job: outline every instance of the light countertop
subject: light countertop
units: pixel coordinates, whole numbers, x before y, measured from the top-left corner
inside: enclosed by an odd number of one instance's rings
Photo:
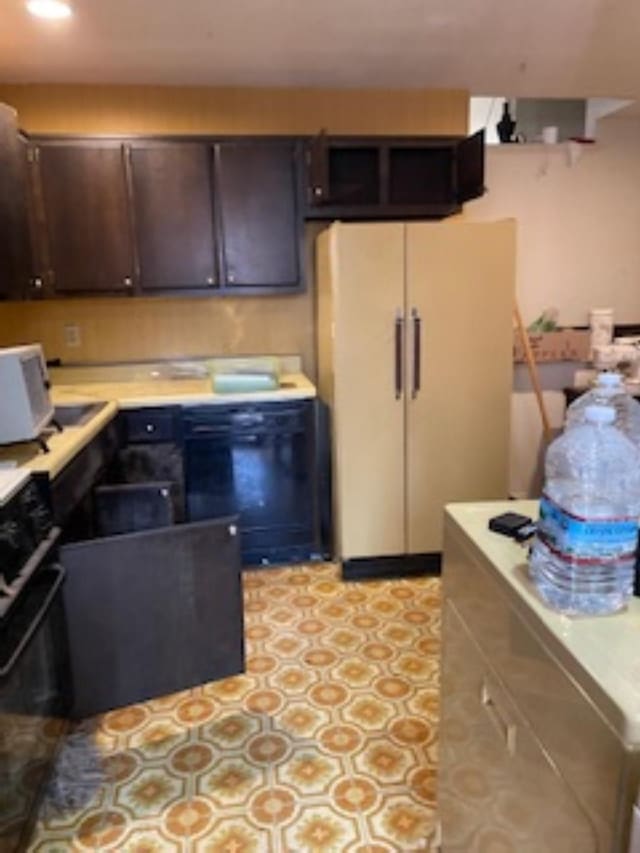
[[[0,469],[0,507],[7,503],[14,494],[18,491],[28,478],[29,474],[28,470],[21,469],[5,470]]]
[[[604,617],[569,617],[551,610],[541,601],[527,575],[527,549],[507,537],[489,531],[487,525],[491,516],[510,511],[537,518],[538,506],[536,501],[507,501],[486,503],[452,504],[447,507],[448,518],[466,534],[485,564],[492,568],[496,578],[518,610],[535,624],[539,633],[546,634],[558,656],[574,678],[592,698],[623,740],[635,748],[640,748],[640,598],[633,597],[625,611]],[[594,682],[598,686],[597,696],[593,690]]]
[[[119,409],[172,405],[186,406],[267,402],[312,398],[316,395],[316,388],[302,373],[284,374],[280,377],[280,387],[274,390],[236,393],[214,393],[210,378],[148,378],[129,381],[101,381],[74,382],[70,384],[53,384],[52,397],[55,404],[107,400],[116,402]]]
[[[52,479],[114,418],[119,410],[168,405],[192,406],[272,402],[313,398],[317,395],[315,387],[303,373],[283,373],[280,377],[280,388],[274,390],[236,393],[213,393],[211,378],[170,378],[165,375],[159,377],[117,374],[114,382],[103,368],[91,374],[85,369],[66,376],[52,371],[53,384],[51,395],[54,405],[102,401],[109,404],[84,425],[67,427],[60,433],[52,431],[47,441],[50,452],[45,454],[33,443],[21,443],[0,448],[0,467],[15,464],[18,468],[48,473]]]
[[[0,448],[0,466],[14,463],[18,469],[46,473],[53,479],[57,476],[70,461],[117,415],[119,405],[114,401],[109,401],[107,405],[84,425],[69,427],[65,427],[62,432],[53,431],[46,437],[50,453],[45,453],[33,442],[9,445]]]

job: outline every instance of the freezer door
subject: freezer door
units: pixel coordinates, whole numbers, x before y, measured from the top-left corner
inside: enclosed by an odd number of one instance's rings
[[[406,368],[408,391],[406,396],[407,434],[406,473],[407,495],[407,537],[409,553],[438,552],[442,550],[443,507],[448,502],[506,498],[508,489],[509,421],[512,375],[512,321],[515,275],[515,221],[507,220],[499,222],[477,223],[458,221],[407,224],[406,260],[408,329]]]
[[[333,348],[333,375],[332,428],[334,432],[334,492],[339,556],[345,559],[405,553],[404,433],[404,353],[406,338],[404,287],[404,226],[400,223],[338,224],[332,227],[319,244],[319,311],[331,317],[326,323],[320,320],[320,333],[327,337],[326,346]]]

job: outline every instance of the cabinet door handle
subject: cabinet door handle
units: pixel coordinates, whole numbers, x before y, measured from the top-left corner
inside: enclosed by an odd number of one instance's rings
[[[395,363],[394,367],[395,379],[395,397],[397,401],[401,398],[403,391],[403,346],[404,318],[399,309],[395,319],[395,340],[394,353]]]
[[[412,399],[416,398],[421,388],[421,319],[417,309],[413,308],[412,311],[413,333],[413,342],[414,346],[413,357],[413,370]]]
[[[516,740],[517,728],[515,724],[507,721],[504,714],[500,710],[493,697],[486,679],[483,679],[481,687],[481,702],[498,731],[503,738],[509,754],[514,757],[516,750]]]

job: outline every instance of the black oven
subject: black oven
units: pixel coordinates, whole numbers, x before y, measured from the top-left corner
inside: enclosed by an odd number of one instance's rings
[[[3,507],[0,513],[0,536],[3,532],[2,521],[11,518],[11,524],[4,523],[5,559],[1,566],[6,572],[0,595],[0,850],[4,853],[26,849],[27,840],[66,725],[71,695],[66,632],[61,591],[64,580],[64,569],[55,562],[59,529],[51,527],[46,531],[46,509],[39,499],[32,481],[15,501],[23,506],[33,499],[38,532],[35,539],[30,539],[33,550],[18,570],[15,562],[5,560],[9,551],[16,553],[25,546],[25,529],[35,530],[33,518],[22,518],[19,527],[21,536],[14,536],[15,506]]]

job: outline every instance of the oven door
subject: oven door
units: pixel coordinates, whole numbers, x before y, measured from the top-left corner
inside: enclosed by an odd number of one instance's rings
[[[56,565],[45,565],[36,571],[22,590],[19,598],[0,626],[0,851],[26,850],[26,842],[66,721],[70,696],[67,641],[60,589],[64,579],[64,569]]]

